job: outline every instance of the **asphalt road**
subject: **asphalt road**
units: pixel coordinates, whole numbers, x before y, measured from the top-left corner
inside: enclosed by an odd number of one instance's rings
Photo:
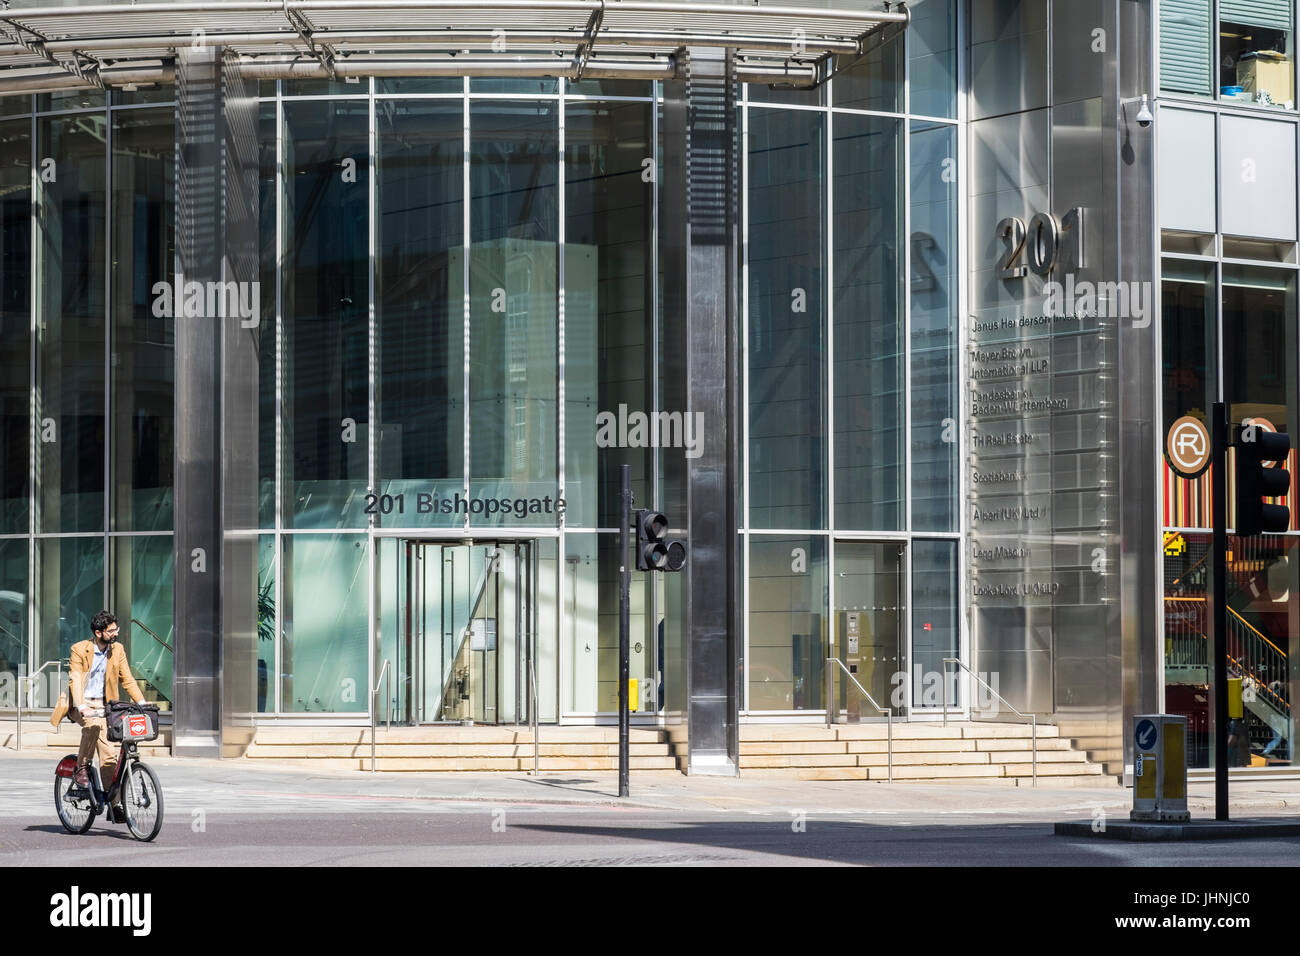
[[[229,762],[154,762],[164,786],[165,824],[154,844],[138,844],[123,826],[98,821],[85,836],[66,834],[54,814],[52,759],[9,756],[0,762],[0,867],[25,866],[622,866],[805,865],[938,866],[1293,866],[1300,862],[1300,837],[1148,844],[1054,836],[1052,822],[1123,813],[1130,796],[1124,790],[1043,792],[985,788],[856,786],[697,784],[675,775],[642,783],[634,776],[633,799],[620,804],[609,792],[613,776],[526,778],[341,774],[266,769]],[[1294,817],[1295,796],[1285,792],[1258,805]]]

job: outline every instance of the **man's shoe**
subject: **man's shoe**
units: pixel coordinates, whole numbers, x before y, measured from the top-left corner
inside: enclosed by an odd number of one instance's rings
[[[74,774],[74,783],[79,786],[84,787],[90,787],[90,782],[87,768],[84,765],[77,768]]]

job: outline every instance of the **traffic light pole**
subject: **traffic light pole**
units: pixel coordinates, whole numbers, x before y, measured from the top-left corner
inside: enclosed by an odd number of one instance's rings
[[[1217,821],[1229,820],[1228,735],[1227,602],[1227,528],[1226,517],[1227,451],[1229,444],[1229,430],[1224,403],[1217,402],[1212,405],[1212,466],[1214,470],[1212,485],[1213,549],[1213,605],[1215,722],[1214,727],[1215,804]]]
[[[619,797],[629,796],[629,728],[630,720],[629,705],[630,647],[630,582],[631,570],[629,557],[630,547],[631,503],[630,467],[627,463],[620,466],[621,482],[620,576],[619,637]]]

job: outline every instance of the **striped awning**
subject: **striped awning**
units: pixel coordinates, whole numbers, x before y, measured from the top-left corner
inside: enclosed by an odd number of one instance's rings
[[[808,86],[824,80],[832,57],[862,55],[880,32],[905,29],[910,14],[901,3],[822,0],[786,0],[782,3],[738,2],[656,2],[652,0],[301,0],[210,0],[206,2],[120,2],[83,5],[35,0],[0,0],[0,92],[27,92],[86,86],[132,86],[171,82],[178,49],[219,46],[251,78],[346,78],[364,76],[545,76],[664,79],[677,75],[676,51],[686,47],[721,47],[735,50],[739,80]]]

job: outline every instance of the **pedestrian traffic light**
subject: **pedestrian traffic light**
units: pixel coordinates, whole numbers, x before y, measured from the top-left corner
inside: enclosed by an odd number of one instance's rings
[[[1289,507],[1264,503],[1263,498],[1278,498],[1287,496],[1290,488],[1290,473],[1282,466],[1286,461],[1292,444],[1288,434],[1267,430],[1256,423],[1240,427],[1237,437],[1234,475],[1235,481],[1235,534],[1246,536],[1262,533],[1277,533],[1287,531],[1290,525]],[[1264,462],[1277,462],[1277,466],[1267,467]]]
[[[652,510],[638,510],[634,517],[637,539],[636,570],[680,571],[687,561],[687,549],[685,543],[679,540],[665,540],[663,536],[668,528],[668,521],[663,514]]]

